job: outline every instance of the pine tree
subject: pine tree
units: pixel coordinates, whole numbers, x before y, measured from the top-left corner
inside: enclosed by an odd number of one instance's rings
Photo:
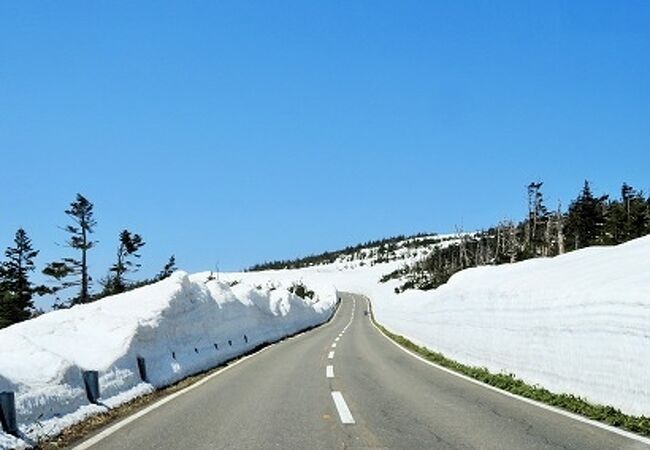
[[[608,196],[594,197],[588,181],[585,181],[583,188],[579,196],[570,204],[566,224],[566,234],[574,249],[581,248],[604,243],[606,241],[605,236],[605,215],[606,203]]]
[[[29,279],[29,274],[34,271],[34,258],[38,255],[38,251],[33,249],[31,241],[24,229],[20,228],[15,234],[13,247],[8,247],[5,252],[6,259],[0,267],[0,328],[31,318],[33,307],[33,296],[45,294],[48,290],[43,286],[34,286]]]
[[[625,182],[621,190],[621,199],[624,208],[625,218],[623,237],[625,241],[643,236],[650,233],[650,211],[646,200],[642,191],[637,191]]]
[[[88,272],[87,253],[97,242],[90,239],[96,225],[93,210],[93,204],[81,194],[77,194],[76,199],[65,212],[75,224],[65,226],[64,230],[70,234],[70,239],[65,243],[69,247],[79,251],[82,259],[70,258],[64,258],[60,261],[50,263],[43,271],[44,274],[54,278],[62,283],[56,290],[67,288],[73,286],[80,286],[80,291],[77,297],[73,299],[71,303],[87,303],[90,299],[89,290],[91,279]],[[67,281],[71,277],[79,277],[72,281]]]
[[[109,295],[115,294],[123,292],[127,289],[127,281],[124,275],[129,272],[135,272],[142,266],[131,258],[139,259],[141,255],[137,252],[146,244],[139,234],[132,233],[125,229],[120,233],[118,246],[116,263],[109,269],[110,275],[105,283],[104,290],[104,294]]]
[[[621,201],[610,201],[607,207],[608,212],[605,230],[605,237],[606,243],[615,245],[627,241],[629,233],[628,220],[626,216],[625,200]]]
[[[156,276],[154,279],[156,281],[162,280],[170,276],[173,272],[177,270],[176,265],[175,255],[171,255],[171,256],[168,261],[163,268]]]

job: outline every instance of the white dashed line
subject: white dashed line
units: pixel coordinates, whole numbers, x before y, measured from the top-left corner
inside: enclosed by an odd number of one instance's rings
[[[333,391],[331,394],[341,421],[344,424],[354,424],[355,421],[340,391]],[[356,299],[353,297],[353,307],[350,319],[343,329],[335,339],[335,342],[331,344],[331,348],[337,348],[337,343],[352,323],[354,318],[354,314],[356,306]],[[326,378],[334,378],[334,370],[333,365],[328,365],[326,368]],[[333,359],[335,352],[331,350],[328,354],[328,359]]]
[[[355,421],[340,391],[333,391],[331,394],[341,421],[344,424],[354,424]]]

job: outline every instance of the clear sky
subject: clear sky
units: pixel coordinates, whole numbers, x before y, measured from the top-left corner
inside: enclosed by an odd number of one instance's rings
[[[156,273],[172,252],[185,270],[238,269],[263,260],[298,256],[394,234],[486,227],[505,217],[521,218],[526,208],[526,184],[541,178],[550,207],[575,197],[585,177],[593,182],[596,193],[617,193],[622,181],[650,191],[650,3],[646,1],[326,1],[83,1],[52,2],[11,1],[0,2],[0,247],[7,247],[16,228],[23,225],[40,251],[39,265],[64,255],[64,210],[78,191],[95,203],[99,244],[89,257],[94,278],[104,275],[114,256],[118,232],[125,227],[145,236],[142,276]]]

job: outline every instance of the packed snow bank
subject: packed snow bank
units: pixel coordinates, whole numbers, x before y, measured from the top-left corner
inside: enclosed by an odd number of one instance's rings
[[[553,391],[579,395],[592,402],[614,406],[630,414],[650,416],[650,270],[650,236],[613,247],[595,247],[577,251],[553,258],[536,259],[514,264],[468,269],[453,276],[448,283],[433,291],[410,291],[397,295],[393,291],[399,282],[378,283],[381,275],[391,272],[403,263],[397,262],[364,266],[339,263],[292,271],[270,271],[243,275],[245,280],[300,278],[307,284],[316,286],[327,281],[340,290],[365,294],[372,299],[377,320],[393,331],[465,364],[484,367],[494,372],[512,373],[530,383],[540,385]]]
[[[35,440],[54,433],[89,415],[106,409],[100,405],[88,405],[81,371],[98,370],[102,404],[113,406],[201,371],[211,368],[228,359],[244,353],[262,343],[272,341],[324,322],[332,313],[336,297],[332,286],[319,286],[320,297],[303,299],[287,291],[293,280],[253,286],[247,283],[228,283],[211,280],[201,274],[190,276],[178,271],[171,277],[158,283],[89,304],[55,312],[0,330],[0,392],[7,391],[15,392],[18,423],[26,438]],[[0,447],[20,446],[22,442],[0,432]],[[147,382],[142,381],[137,363],[138,356],[145,359]]]
[[[540,385],[556,392],[564,392],[582,396],[593,402],[615,406],[628,413],[650,416],[650,256],[650,236],[615,247],[589,248],[553,258],[531,260],[515,264],[466,270],[452,277],[447,284],[430,293],[413,291],[400,295],[377,295],[374,300],[378,319],[391,329],[463,363],[485,367],[492,371],[513,373],[530,383]]]

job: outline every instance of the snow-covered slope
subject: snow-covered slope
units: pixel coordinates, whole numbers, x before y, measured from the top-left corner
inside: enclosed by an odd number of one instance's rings
[[[336,294],[331,285],[319,285],[320,297],[303,299],[288,292],[293,280],[255,285],[244,282],[238,284],[212,281],[206,282],[206,276],[177,272],[171,277],[158,283],[89,304],[55,312],[0,330],[0,392],[7,391],[15,392],[18,421],[21,431],[33,440],[50,435],[90,414],[105,410],[102,406],[88,405],[81,371],[98,370],[102,403],[112,406],[200,371],[211,368],[264,342],[275,340],[323,322],[332,314]],[[20,441],[0,432],[0,448],[21,445]],[[145,359],[148,382],[142,382],[137,363],[138,356]]]
[[[615,247],[593,247],[552,258],[536,259],[514,264],[467,269],[453,276],[446,285],[431,291],[410,291],[397,295],[393,291],[399,282],[378,283],[380,276],[401,266],[403,260],[370,266],[343,262],[292,271],[274,271],[246,274],[232,274],[227,277],[257,282],[268,279],[280,280],[299,276],[308,285],[317,285],[327,280],[341,290],[366,294],[372,299],[377,319],[393,331],[466,364],[485,367],[495,372],[512,373],[530,383],[541,385],[553,391],[576,394],[596,403],[612,405],[628,413],[650,416],[650,270],[650,235]]]

